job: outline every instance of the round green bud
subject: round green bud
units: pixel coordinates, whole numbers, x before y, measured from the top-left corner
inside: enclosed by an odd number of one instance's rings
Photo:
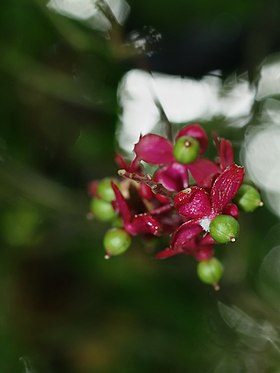
[[[114,200],[115,200],[115,194],[112,188],[111,183],[112,180],[109,178],[105,178],[100,181],[99,182],[97,188],[97,194],[100,198],[104,200],[104,201],[111,202]]]
[[[218,243],[222,243],[235,242],[239,232],[239,224],[237,220],[231,216],[229,215],[220,215],[218,216],[217,216],[211,221],[210,226],[210,234],[214,240],[218,242]]]
[[[235,198],[235,201],[237,204],[243,211],[248,212],[252,212],[258,207],[263,206],[263,201],[262,203],[260,194],[256,188],[251,185],[247,184],[242,184]]]
[[[125,230],[117,228],[113,228],[108,231],[107,232],[104,237],[103,243],[107,254],[106,257],[114,256],[119,255],[125,252],[129,247],[131,243],[131,238],[130,236]]]
[[[173,151],[174,156],[177,161],[183,164],[188,164],[194,161],[198,156],[200,151],[200,147],[199,143],[195,138],[188,136],[181,136],[175,143]]]
[[[211,259],[199,262],[197,266],[197,272],[199,279],[203,282],[207,284],[213,285],[216,290],[220,289],[219,288],[218,282],[219,282],[223,274],[223,268],[222,264],[217,258],[213,257]]]
[[[90,208],[95,218],[101,221],[110,221],[115,218],[116,214],[110,202],[107,202],[101,199],[95,198],[93,198],[90,203]]]

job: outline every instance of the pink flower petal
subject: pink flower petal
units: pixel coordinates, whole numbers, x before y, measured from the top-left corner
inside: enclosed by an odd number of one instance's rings
[[[95,180],[97,181],[93,181],[88,184],[88,193],[90,197],[96,197],[97,193],[97,189],[99,182],[100,181]]]
[[[222,212],[223,208],[232,200],[238,191],[242,183],[244,176],[244,168],[239,166],[235,164],[232,164],[225,169],[215,180],[211,192],[211,196],[212,204],[214,212],[218,213]]]
[[[155,256],[156,259],[165,259],[176,255],[184,253],[183,252],[183,250],[174,250],[170,248],[167,248],[157,253]]]
[[[180,216],[176,210],[169,204],[166,204],[156,209],[151,211],[150,214],[156,218],[160,224],[161,226],[162,234],[172,234],[178,227],[182,222],[182,220]]]
[[[168,164],[174,160],[173,153],[173,146],[170,141],[161,136],[154,134],[148,134],[140,138],[139,142],[134,146],[134,151],[137,157],[137,159],[142,160],[148,163],[157,165],[164,164]]]
[[[175,197],[174,202],[174,207],[178,210],[179,214],[187,218],[201,218],[206,217],[210,215],[212,210],[211,205],[210,199],[208,193],[204,189],[197,187],[191,187],[193,188],[188,188],[178,193]]]
[[[186,248],[193,248],[193,244],[192,239],[197,235],[203,230],[198,221],[196,220],[192,220],[185,223],[181,224],[177,230],[174,233],[171,239],[170,246],[174,251],[180,250]]]
[[[171,191],[180,191],[188,186],[188,174],[187,170],[185,166],[176,162],[174,162],[169,165],[161,168],[154,174],[154,180],[161,183],[165,188]]]
[[[158,221],[151,216],[147,214],[142,214],[140,215],[136,215],[132,220],[130,223],[125,224],[125,230],[132,235],[149,234],[156,235],[156,236],[160,234],[161,227]]]
[[[149,186],[143,183],[141,183],[139,189],[139,194],[141,197],[142,198],[147,200],[151,200],[154,196],[154,194]]]
[[[199,261],[202,261],[210,259],[213,255],[214,254],[214,250],[213,246],[202,246],[198,248],[198,249],[194,254],[195,258]]]
[[[156,199],[161,203],[164,204],[166,204],[170,203],[169,199],[166,197],[160,194],[155,194]]]
[[[222,212],[223,214],[230,215],[236,219],[238,219],[239,214],[239,210],[237,206],[233,203],[229,203],[223,208]]]
[[[206,151],[208,144],[208,137],[204,130],[203,129],[199,124],[189,124],[181,129],[178,133],[176,137],[176,141],[179,138],[183,136],[190,136],[194,138],[199,142],[200,146],[200,154],[202,154]]]
[[[120,153],[117,153],[115,156],[115,160],[118,165],[120,168],[125,170],[128,172],[139,172],[141,169],[139,162],[140,161],[136,158],[131,162],[126,161]]]
[[[224,169],[234,163],[233,152],[232,146],[231,142],[223,138],[220,140],[219,147],[219,153],[220,163],[221,169]]]
[[[130,210],[130,209],[125,199],[121,193],[118,187],[112,181],[111,183],[112,187],[114,191],[116,198],[115,203],[114,201],[114,206],[116,210],[121,216],[125,224],[131,221],[132,216]]]
[[[199,242],[201,246],[207,245],[207,246],[215,244],[216,242],[212,237],[210,234],[211,233],[207,233],[206,235],[201,238]]]
[[[190,171],[198,186],[200,186],[204,188],[211,188],[213,181],[214,177],[219,173],[221,172],[219,167],[213,162],[207,159],[197,159],[197,160],[193,162],[194,163],[188,165]]]

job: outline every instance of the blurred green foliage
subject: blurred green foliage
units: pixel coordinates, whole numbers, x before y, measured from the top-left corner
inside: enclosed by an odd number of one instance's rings
[[[277,227],[277,243],[271,239],[276,235],[268,230],[278,221],[265,208],[241,219],[241,233],[239,243],[221,250],[225,273],[221,291],[217,293],[197,280],[194,261],[186,257],[177,257],[161,263],[151,257],[155,246],[165,244],[135,240],[131,251],[124,256],[107,261],[103,259],[102,238],[107,226],[85,219],[88,210],[87,183],[91,180],[115,174],[116,169],[113,162],[118,108],[116,96],[117,86],[123,74],[134,62],[122,54],[120,40],[112,34],[111,39],[79,22],[65,18],[48,10],[45,1],[35,0],[10,1],[2,4],[0,15],[1,82],[0,97],[0,205],[1,256],[0,265],[0,371],[34,373],[81,373],[228,372],[280,372],[279,337],[279,281],[270,276],[263,286],[259,286],[259,269],[268,251],[279,244],[279,231]],[[206,25],[225,14],[238,18],[242,24],[258,24],[256,17],[266,5],[257,1],[211,2],[205,0],[197,2],[131,1],[131,22],[140,27],[149,24],[169,35],[181,32],[185,23],[196,22]],[[243,131],[226,131],[218,121],[210,124],[233,140],[238,151]],[[272,297],[264,296],[273,283]],[[237,322],[242,322],[241,327],[235,328]],[[218,305],[224,305],[222,314]]]

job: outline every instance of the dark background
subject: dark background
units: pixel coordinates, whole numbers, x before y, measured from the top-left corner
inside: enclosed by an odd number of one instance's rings
[[[0,253],[0,372],[83,373],[254,372],[280,372],[280,358],[278,346],[279,314],[279,279],[272,274],[267,280],[260,280],[259,270],[267,253],[279,244],[278,221],[265,207],[252,214],[241,215],[241,234],[237,244],[219,248],[218,254],[226,269],[219,293],[198,281],[195,271],[195,261],[191,258],[178,256],[166,261],[154,261],[150,244],[135,238],[132,249],[125,255],[105,262],[101,238],[108,227],[104,224],[86,220],[89,203],[87,184],[91,180],[117,174],[114,162],[115,130],[119,111],[116,94],[118,84],[125,71],[137,67],[184,76],[199,78],[213,70],[220,69],[225,79],[231,73],[249,72],[251,83],[257,82],[260,62],[269,54],[280,50],[280,3],[276,1],[237,0],[233,2],[199,0],[195,1],[130,0],[131,12],[123,29],[115,28],[109,38],[79,22],[48,11],[45,0],[11,0],[2,3],[0,15],[0,206]],[[132,55],[123,46],[134,32],[149,39],[154,30],[162,36],[160,44],[148,43],[152,56]],[[217,129],[234,141],[237,154],[244,134],[244,129],[229,131],[213,119],[209,128]]]

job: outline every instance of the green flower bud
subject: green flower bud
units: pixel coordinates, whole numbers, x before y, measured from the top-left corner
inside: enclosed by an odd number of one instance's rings
[[[187,164],[192,162],[198,157],[200,150],[200,145],[198,141],[194,138],[189,136],[181,136],[175,143],[173,151],[174,156],[177,161],[183,164]]]
[[[256,188],[251,185],[247,184],[242,184],[235,198],[235,201],[240,208],[244,211],[246,212],[250,212],[254,211],[257,207],[263,206],[263,202],[261,201],[261,197],[259,192],[258,192]]]
[[[97,194],[100,198],[104,200],[104,201],[111,202],[114,200],[115,200],[115,194],[111,186],[111,181],[113,180],[109,178],[105,178],[100,181],[99,182],[97,188]]]
[[[219,290],[219,286],[218,284],[223,274],[223,268],[222,264],[217,258],[213,257],[213,258],[204,261],[200,261],[197,266],[197,272],[199,279],[203,282],[214,286],[215,290]]]
[[[115,218],[116,214],[111,204],[111,203],[105,201],[101,199],[95,198],[93,198],[90,203],[90,208],[95,218],[101,221],[110,221]]]
[[[229,215],[220,215],[218,216],[217,216],[211,221],[210,226],[210,234],[214,240],[218,242],[218,243],[222,243],[235,242],[239,232],[239,224],[237,220],[231,216]]]
[[[108,230],[104,237],[103,243],[106,251],[107,256],[106,254],[105,258],[109,258],[110,256],[114,256],[119,255],[123,253],[128,249],[131,244],[131,238],[130,236],[125,230],[117,228],[113,228],[113,229]]]

